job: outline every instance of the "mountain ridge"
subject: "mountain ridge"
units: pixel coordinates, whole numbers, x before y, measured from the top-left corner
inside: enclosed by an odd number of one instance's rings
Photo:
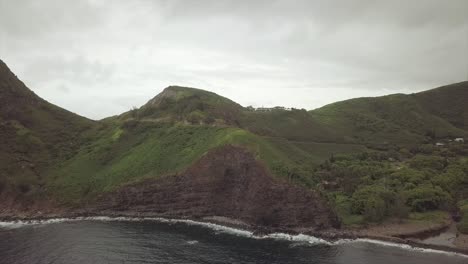
[[[11,192],[13,196],[27,193],[32,189],[39,191],[45,180],[44,171],[54,162],[74,153],[80,146],[82,139],[82,132],[94,126],[94,122],[49,103],[38,96],[32,91],[26,87],[8,67],[4,62],[0,60],[0,131],[2,136],[0,140],[0,183],[2,191],[0,195]]]
[[[0,215],[23,214],[63,209],[84,210],[97,207],[108,212],[128,209],[127,205],[132,202],[146,213],[180,216],[180,212],[170,208],[169,203],[180,205],[188,217],[195,216],[186,205],[200,205],[207,213],[197,213],[197,217],[207,217],[208,212],[216,212],[233,217],[216,202],[205,208],[197,200],[227,199],[220,190],[219,181],[231,184],[230,179],[245,179],[231,185],[227,191],[243,190],[250,193],[255,177],[251,170],[259,172],[271,188],[285,190],[267,199],[252,199],[238,204],[243,208],[249,204],[269,207],[260,216],[252,212],[243,216],[244,220],[259,224],[265,219],[272,221],[271,214],[282,218],[280,226],[288,226],[287,212],[304,206],[303,201],[286,190],[295,189],[314,197],[311,208],[321,208],[316,222],[307,222],[310,228],[340,226],[332,221],[338,216],[344,224],[366,217],[370,221],[376,221],[388,216],[390,210],[403,210],[395,197],[408,197],[405,203],[411,210],[442,209],[446,202],[454,208],[454,202],[468,199],[468,194],[463,191],[465,170],[462,158],[465,152],[464,145],[453,142],[454,137],[466,137],[464,118],[468,110],[463,103],[468,91],[468,81],[413,95],[396,94],[381,97],[352,99],[332,104],[310,111],[299,109],[274,109],[263,111],[247,108],[214,93],[194,88],[175,86],[168,87],[141,107],[101,121],[92,121],[57,107],[36,96],[10,70],[0,69],[0,101],[8,102],[0,107],[0,130],[3,136],[0,141]],[[198,181],[209,183],[211,187],[204,196],[196,192],[189,194],[180,191],[181,185],[175,179],[191,181],[190,186],[201,186]],[[398,189],[399,183],[389,192],[385,176],[395,181],[411,179],[410,191]],[[360,199],[370,196],[386,208],[379,212],[372,211],[376,204],[368,205]],[[151,196],[152,191],[162,192],[158,186],[163,185],[170,189],[164,191],[167,205],[158,203],[157,195]],[[265,201],[270,199],[284,205],[283,199],[291,199],[291,207],[277,208]],[[419,173],[414,168],[423,168],[428,164],[435,168],[423,174]],[[427,194],[434,194],[445,202],[425,200]],[[149,195],[142,198],[136,191],[140,189]],[[19,90],[19,96],[2,92]],[[434,146],[443,141],[447,146],[442,148]],[[129,201],[126,195],[136,196],[135,200]],[[145,189],[145,183],[151,183],[152,189]],[[454,95],[444,93],[451,90],[456,91]],[[228,166],[230,158],[237,161]],[[451,175],[443,179],[436,175]],[[150,211],[157,208],[166,212]],[[400,168],[407,174],[401,175]]]

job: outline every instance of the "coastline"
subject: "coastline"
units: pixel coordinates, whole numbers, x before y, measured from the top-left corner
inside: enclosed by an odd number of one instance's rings
[[[85,212],[72,212],[70,213],[61,213],[34,215],[22,215],[24,216],[0,214],[0,222],[9,223],[13,226],[16,222],[21,225],[34,224],[42,224],[73,221],[155,221],[173,223],[182,223],[194,225],[204,226],[211,229],[229,231],[231,231],[226,233],[234,233],[255,238],[277,238],[289,240],[294,240],[294,237],[307,236],[319,240],[319,243],[323,243],[331,245],[336,245],[345,242],[365,242],[379,244],[386,246],[393,246],[411,250],[436,252],[441,253],[453,253],[468,258],[468,249],[460,247],[430,244],[422,242],[417,238],[423,235],[427,235],[429,231],[433,233],[438,230],[425,230],[418,233],[414,232],[404,238],[384,235],[368,234],[356,230],[348,229],[330,229],[318,231],[305,228],[269,228],[258,226],[254,226],[236,219],[220,216],[210,216],[198,218],[193,218],[189,217],[185,218],[172,218],[167,215],[163,215],[151,213],[113,212],[106,212],[106,214],[100,214]],[[438,231],[442,231],[448,227],[440,226]]]

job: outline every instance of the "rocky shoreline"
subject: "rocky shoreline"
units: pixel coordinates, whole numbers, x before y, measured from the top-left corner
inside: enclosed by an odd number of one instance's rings
[[[44,199],[34,203],[21,203],[13,199],[0,201],[0,221],[27,221],[60,218],[72,219],[76,218],[105,216],[113,218],[126,217],[139,219],[150,218],[179,219],[185,221],[192,221],[215,224],[248,231],[257,236],[262,236],[274,233],[282,233],[292,235],[303,234],[333,242],[343,239],[367,239],[406,245],[414,247],[460,253],[468,256],[468,248],[463,245],[449,246],[428,244],[417,240],[420,236],[430,233],[439,232],[448,226],[449,222],[440,225],[416,227],[408,226],[399,233],[388,232],[384,229],[343,229],[340,221],[327,202],[319,193],[273,177],[263,163],[259,162],[250,152],[242,148],[229,145],[209,152],[185,171],[174,175],[146,180],[123,186],[118,189],[100,195],[88,203],[66,208],[59,205],[52,199]]]
[[[301,234],[323,239],[332,243],[345,239],[354,240],[373,241],[389,243],[396,245],[407,246],[427,250],[433,250],[461,254],[468,257],[468,249],[454,246],[454,247],[449,246],[429,244],[418,241],[421,235],[425,235],[429,232],[436,232],[436,230],[425,230],[419,233],[414,232],[404,238],[384,235],[371,235],[359,231],[348,229],[337,229],[313,230],[306,228],[274,228],[262,226],[254,226],[239,220],[221,216],[213,216],[198,218],[167,218],[158,214],[131,212],[108,212],[105,214],[99,214],[81,211],[73,211],[75,212],[44,214],[39,213],[33,214],[14,215],[4,214],[0,214],[0,222],[37,221],[45,221],[55,219],[63,219],[72,220],[89,219],[103,217],[114,219],[124,218],[142,220],[155,218],[177,221],[192,221],[196,223],[214,224],[226,227],[250,232],[255,236],[260,237],[280,233],[294,236]],[[440,227],[440,231],[447,227]]]

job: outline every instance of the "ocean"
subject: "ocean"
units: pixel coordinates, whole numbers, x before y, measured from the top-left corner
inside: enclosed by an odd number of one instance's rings
[[[332,242],[305,235],[274,234],[266,236],[255,236],[251,232],[217,225],[186,220],[171,220],[156,218],[144,219],[94,217],[92,218],[66,219],[55,219],[44,221],[22,222],[0,222],[0,263],[10,264],[21,263],[68,263],[72,264],[111,263],[248,263],[272,264],[331,263],[362,264],[368,263],[385,264],[433,264],[468,263],[468,256],[459,254],[411,247],[405,245],[382,242],[365,239],[355,240],[340,240]]]

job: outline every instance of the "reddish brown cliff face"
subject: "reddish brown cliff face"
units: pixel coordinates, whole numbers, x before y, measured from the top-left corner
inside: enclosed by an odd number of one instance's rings
[[[252,225],[274,229],[307,228],[317,229],[333,227],[337,227],[339,223],[336,217],[331,211],[322,197],[312,191],[277,180],[271,177],[264,166],[254,158],[252,154],[242,148],[230,146],[225,147],[209,152],[190,168],[186,171],[177,175],[154,179],[126,187],[100,198],[97,206],[101,211],[124,212],[153,213],[166,217],[189,218],[198,218],[210,216],[222,216],[240,220]]]

